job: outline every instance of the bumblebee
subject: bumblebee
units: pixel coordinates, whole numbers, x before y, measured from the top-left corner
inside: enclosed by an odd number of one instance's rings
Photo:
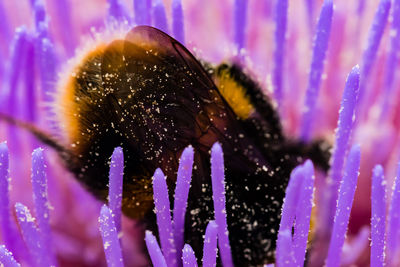
[[[186,146],[192,145],[195,151],[194,166],[186,216],[185,241],[193,247],[197,257],[201,259],[203,239],[207,223],[214,218],[210,171],[210,148],[217,141],[223,147],[226,172],[226,206],[229,235],[235,266],[251,266],[260,265],[273,261],[282,204],[290,173],[294,167],[309,158],[323,170],[327,170],[329,155],[322,142],[307,144],[286,138],[283,133],[279,117],[269,98],[263,94],[261,88],[235,63],[226,63],[216,66],[200,63],[186,48],[173,38],[157,29],[147,26],[139,26],[134,28],[123,38],[96,47],[79,62],[61,87],[56,104],[59,109],[59,119],[66,137],[61,140],[44,134],[34,128],[30,128],[41,140],[57,150],[65,165],[88,190],[101,200],[106,201],[108,193],[108,180],[109,158],[116,146],[123,147],[125,162],[123,185],[123,212],[129,217],[141,220],[144,228],[157,232],[155,215],[153,211],[152,175],[158,166],[166,173],[169,192],[174,192],[179,157]]]

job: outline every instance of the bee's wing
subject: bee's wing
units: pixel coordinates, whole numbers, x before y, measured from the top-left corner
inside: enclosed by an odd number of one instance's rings
[[[233,145],[235,136],[231,136],[240,128],[236,123],[236,117],[219,93],[209,76],[201,65],[188,50],[175,40],[166,34],[154,28],[146,26],[139,26],[130,31],[124,41],[117,41],[110,45],[105,53],[102,65],[103,80],[106,92],[110,93],[110,101],[114,103],[117,112],[115,124],[138,151],[148,154],[150,158],[159,158],[162,166],[170,166],[173,161],[177,163],[177,155],[189,144],[208,152],[213,143],[217,141],[227,145]],[[172,157],[174,160],[163,161]],[[166,158],[165,153],[170,154]]]
[[[174,64],[186,67],[186,70],[196,75],[195,78],[197,83],[201,84],[205,88],[209,89],[214,87],[214,83],[206,72],[203,67],[193,55],[181,44],[179,42],[163,32],[155,28],[148,26],[138,26],[131,30],[126,37],[126,41],[136,45],[146,50],[154,49],[162,54],[174,59]]]
[[[102,78],[106,103],[113,118],[112,126],[120,137],[128,163],[124,172],[131,177],[146,177],[150,184],[142,185],[151,191],[151,176],[156,168],[161,167],[168,177],[167,181],[173,189],[179,157],[185,147],[192,145],[195,150],[195,171],[192,186],[200,191],[203,183],[209,183],[210,178],[209,161],[209,152],[213,144],[218,141],[224,149],[225,159],[235,166],[254,166],[258,164],[266,164],[251,138],[240,138],[244,133],[241,125],[231,108],[225,101],[202,66],[186,48],[166,34],[152,27],[140,26],[130,31],[125,40],[116,41],[108,46],[103,56],[102,67]],[[125,185],[123,190],[143,191]],[[131,180],[124,184],[133,184]],[[250,151],[247,155],[244,151]]]

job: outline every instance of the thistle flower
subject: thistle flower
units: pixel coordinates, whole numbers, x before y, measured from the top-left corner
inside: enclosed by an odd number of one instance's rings
[[[346,265],[398,266],[400,255],[399,213],[396,208],[400,203],[400,188],[398,162],[398,133],[400,125],[398,118],[398,49],[400,45],[400,0],[360,1],[329,0],[319,1],[254,1],[138,0],[80,1],[67,0],[53,1],[32,0],[0,3],[0,54],[4,60],[0,64],[0,112],[30,123],[55,134],[62,135],[60,126],[48,119],[55,116],[48,104],[54,102],[57,81],[68,75],[61,71],[79,47],[92,45],[92,40],[125,32],[135,25],[153,25],[178,39],[200,58],[213,63],[229,58],[235,58],[253,75],[276,103],[286,135],[307,142],[316,138],[328,139],[333,146],[329,173],[325,175],[314,171],[312,163],[307,161],[293,170],[286,193],[278,235],[275,262],[275,266],[333,266]],[[161,168],[156,171],[153,182],[155,209],[159,229],[158,236],[141,228],[140,224],[121,215],[123,148],[116,148],[110,162],[108,206],[104,206],[83,189],[62,167],[55,152],[50,149],[36,149],[41,144],[23,129],[2,122],[1,140],[8,141],[0,144],[0,233],[1,237],[0,262],[7,266],[105,266],[144,266],[148,264],[147,253],[155,266],[191,266],[195,265],[214,266],[218,260],[225,266],[233,266],[225,206],[223,147],[215,143],[211,152],[215,220],[209,221],[205,234],[202,260],[195,255],[190,245],[184,243],[184,221],[195,152],[190,146],[183,152],[178,172],[172,214],[168,189]],[[141,248],[142,240],[146,242],[146,248]]]

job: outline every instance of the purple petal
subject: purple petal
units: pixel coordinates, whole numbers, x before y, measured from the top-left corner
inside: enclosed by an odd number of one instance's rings
[[[124,160],[123,151],[121,147],[115,148],[111,158],[111,161],[109,175],[109,207],[112,212],[116,227],[118,232],[121,230],[121,212],[123,189]]]
[[[235,0],[234,5],[234,41],[239,52],[240,52],[241,49],[245,47],[245,35],[247,19],[247,5],[248,5],[246,0]]]
[[[38,109],[36,105],[37,103],[36,89],[35,68],[35,50],[34,43],[31,37],[27,39],[26,48],[26,53],[25,64],[23,68],[25,75],[25,88],[24,97],[25,103],[21,106],[24,111],[24,117],[27,121],[31,122],[35,122],[37,115],[37,111]]]
[[[17,90],[18,84],[21,78],[21,68],[22,70],[24,65],[25,59],[25,52],[27,48],[28,39],[26,27],[21,27],[16,29],[14,39],[11,50],[12,50],[10,67],[8,75],[7,87],[8,91],[5,96],[8,96],[8,103],[5,104],[4,111],[8,114],[16,115],[18,109],[17,96],[18,95]]]
[[[193,250],[189,244],[185,244],[184,249],[183,247],[182,258],[183,266],[186,267],[197,267],[197,260],[196,258]]]
[[[345,88],[343,94],[339,114],[338,125],[335,136],[335,144],[333,150],[331,161],[331,167],[328,180],[329,178],[331,181],[331,189],[328,190],[330,195],[326,195],[329,199],[329,208],[325,217],[326,221],[324,222],[327,226],[332,224],[336,205],[337,197],[343,170],[344,160],[345,159],[349,144],[349,140],[354,127],[355,114],[359,89],[359,83],[360,75],[358,66],[355,66],[347,77]]]
[[[9,190],[10,186],[9,184],[10,180],[9,175],[9,159],[8,148],[6,142],[0,143],[0,224],[2,237],[7,246],[11,247],[13,249],[12,244],[11,246],[13,240],[11,236],[9,236],[11,223],[10,220],[10,212],[9,207],[10,203],[9,196]]]
[[[390,50],[387,57],[386,67],[385,71],[386,71],[385,77],[384,90],[384,98],[382,106],[381,113],[380,117],[381,121],[387,117],[391,100],[393,96],[392,94],[393,90],[393,86],[397,62],[398,62],[400,46],[400,0],[394,0],[392,10],[392,21],[390,35]]]
[[[277,256],[277,263],[276,265],[280,267],[289,267],[296,266],[295,264],[293,248],[292,241],[292,235],[291,230],[283,230],[285,231],[281,231],[278,233],[277,248],[277,252],[276,250]]]
[[[233,263],[228,233],[227,220],[225,205],[225,199],[224,162],[222,149],[219,143],[215,143],[212,148],[211,153],[211,173],[212,183],[213,199],[215,214],[215,220],[218,226],[218,243],[222,262],[224,267],[232,267]]]
[[[390,0],[381,0],[377,10],[371,27],[369,31],[367,47],[363,54],[361,69],[360,92],[359,100],[360,104],[358,112],[363,112],[364,108],[364,99],[367,95],[367,92],[365,92],[366,85],[369,80],[370,73],[375,62],[377,53],[379,50],[379,48],[386,24],[388,20],[391,3]]]
[[[311,136],[315,111],[316,102],[318,97],[323,71],[324,63],[329,41],[331,27],[333,12],[333,5],[332,0],[325,0],[322,7],[317,26],[313,49],[313,53],[308,85],[305,98],[303,118],[302,119],[302,127],[300,136],[303,141],[309,141]]]
[[[181,156],[178,170],[175,191],[174,203],[173,218],[173,223],[174,235],[175,243],[177,251],[177,258],[180,259],[181,257],[181,251],[183,247],[184,243],[184,230],[185,218],[187,203],[188,196],[191,180],[194,154],[193,147],[189,146],[183,152]]]
[[[310,28],[310,32],[313,32],[314,24],[314,8],[315,0],[305,0],[306,4],[308,20],[309,28]]]
[[[308,237],[310,226],[311,212],[313,204],[314,180],[315,180],[314,173],[314,168],[312,162],[308,159],[303,166],[302,170],[303,176],[303,180],[301,184],[301,189],[300,196],[296,211],[296,220],[294,234],[293,239],[293,243],[294,257],[297,264],[301,265],[304,263]]]
[[[182,1],[180,0],[173,0],[172,3],[172,28],[175,39],[177,39],[180,43],[185,44],[184,23],[184,19],[182,5]]]
[[[389,216],[388,223],[387,240],[388,262],[390,263],[395,260],[392,258],[399,249],[400,233],[400,208],[399,210],[400,204],[400,162],[398,165],[397,175],[394,182],[392,195],[389,210]]]
[[[339,194],[333,228],[326,265],[328,267],[340,266],[343,245],[344,243],[351,210],[357,185],[358,173],[360,165],[360,149],[359,145],[354,145],[347,158],[346,168],[340,187]]]
[[[6,142],[2,142],[4,143],[0,143],[0,224],[2,240],[11,251],[15,251],[17,254],[17,259],[26,252],[23,244],[16,229],[13,224],[11,218],[10,204],[9,193],[10,186],[9,167],[9,157],[8,148]]]
[[[216,260],[218,251],[217,246],[217,241],[218,227],[215,221],[210,221],[207,226],[204,240],[203,255],[203,267],[215,267],[216,265]]]
[[[381,165],[376,165],[373,171],[372,183],[371,200],[371,263],[370,261],[371,267],[384,266],[384,248],[385,244],[386,206],[386,194],[385,189],[386,183],[384,179],[383,169]]]
[[[177,264],[176,250],[175,246],[171,220],[170,202],[169,201],[168,190],[165,177],[163,173],[160,169],[157,169],[154,174],[153,181],[153,186],[155,209],[156,214],[162,251],[169,266],[176,266]]]
[[[357,8],[357,12],[359,16],[363,16],[362,15],[364,12],[365,8],[365,4],[366,0],[358,0],[359,2]]]
[[[73,55],[77,42],[72,21],[71,20],[71,11],[70,2],[67,0],[59,0],[55,2],[55,13],[53,17],[57,22],[57,31],[64,33],[60,35],[62,40],[61,40],[66,51],[69,56]]]
[[[0,245],[0,263],[7,267],[20,267],[20,264],[14,259],[13,254],[9,251],[8,251],[4,245]]]
[[[53,43],[49,39],[37,37],[36,40],[36,47],[35,51],[38,62],[41,87],[42,99],[47,102],[53,101],[52,94],[55,90],[54,82],[56,82],[57,68],[57,58],[54,49]]]
[[[151,5],[151,0],[135,0],[133,1],[134,13],[134,20],[137,25],[151,25],[151,9],[152,3]]]
[[[109,19],[113,20],[117,22],[124,23],[129,23],[130,21],[129,15],[128,15],[126,7],[120,0],[108,0],[109,7],[108,8],[108,13]]]
[[[284,202],[282,208],[282,214],[280,224],[279,232],[293,229],[292,228],[296,214],[296,207],[298,202],[300,198],[300,190],[303,178],[304,173],[303,172],[303,166],[297,166],[292,172],[290,178],[289,183],[286,189]],[[279,247],[279,242],[278,244]],[[279,237],[278,240],[279,241]]]
[[[47,20],[45,8],[43,1],[44,0],[36,0],[34,3],[33,9],[35,20],[35,24],[36,28],[42,27],[41,26],[41,24],[46,23],[46,18]]]
[[[1,2],[0,5],[0,18],[2,18],[0,22],[0,36],[2,41],[8,44],[9,41],[12,36],[12,33],[9,21],[7,16],[7,12],[4,7],[3,2]]]
[[[286,31],[288,7],[288,0],[280,0],[276,1],[275,14],[275,42],[274,61],[275,61],[273,73],[274,73],[274,83],[275,97],[279,106],[283,105],[282,104],[283,98],[283,72],[285,49]]]
[[[146,231],[145,236],[145,240],[146,244],[153,266],[162,267],[167,267],[166,261],[161,251],[156,239],[153,234],[149,231]]]
[[[37,266],[50,266],[51,263],[46,250],[45,250],[37,228],[35,224],[35,218],[31,214],[27,207],[20,203],[16,203],[15,206],[16,214],[21,231],[25,242],[31,255],[31,259],[35,262]]]
[[[56,259],[52,247],[51,234],[51,230],[49,222],[49,206],[47,190],[47,186],[46,167],[44,162],[43,149],[39,148],[33,151],[32,158],[32,176],[31,176],[33,191],[33,197],[36,215],[37,223],[38,228],[40,232],[41,243],[47,252],[50,261],[52,265],[55,265]]]
[[[168,26],[165,9],[164,5],[162,1],[163,0],[154,0],[152,7],[152,11],[153,23],[155,27],[165,32],[165,33],[169,33]]]
[[[123,267],[124,266],[123,262],[122,253],[118,237],[118,233],[115,224],[111,210],[105,205],[103,205],[100,212],[99,222],[100,224],[100,230],[102,237],[104,250],[108,266],[113,266],[117,267],[119,266]]]

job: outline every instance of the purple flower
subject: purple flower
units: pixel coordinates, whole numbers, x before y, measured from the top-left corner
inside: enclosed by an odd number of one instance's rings
[[[215,265],[218,260],[225,266],[233,266],[226,211],[223,145],[215,144],[210,152],[214,217],[205,230],[204,247],[201,259],[184,240],[185,218],[192,171],[197,151],[189,146],[182,154],[176,180],[175,195],[169,190],[162,169],[157,169],[153,181],[154,198],[158,229],[157,233],[145,232],[140,223],[121,215],[124,161],[123,148],[116,148],[110,162],[108,207],[94,198],[65,170],[57,153],[51,149],[41,149],[39,141],[21,127],[4,122],[11,117],[62,138],[68,136],[68,130],[55,119],[64,99],[59,97],[59,88],[73,73],[72,69],[86,52],[100,45],[108,44],[115,36],[123,36],[135,25],[148,24],[161,29],[181,42],[198,57],[216,64],[228,58],[240,63],[260,84],[277,107],[286,137],[306,142],[322,138],[332,144],[331,169],[325,174],[315,169],[310,161],[305,161],[293,170],[286,192],[277,240],[268,240],[277,244],[275,266],[323,266],[355,265],[364,266],[398,266],[400,262],[400,214],[396,208],[400,203],[400,181],[398,175],[400,118],[397,114],[400,109],[398,78],[400,35],[400,0],[381,0],[365,5],[363,0],[355,1],[280,1],[228,1],[132,0],[87,1],[65,0],[54,1],[32,0],[28,1],[3,1],[0,5],[0,54],[3,60],[0,64],[0,112],[3,116],[0,150],[0,261],[7,266],[106,266],[146,266],[149,259],[157,266]],[[174,198],[174,210],[170,211],[172,194]]]

